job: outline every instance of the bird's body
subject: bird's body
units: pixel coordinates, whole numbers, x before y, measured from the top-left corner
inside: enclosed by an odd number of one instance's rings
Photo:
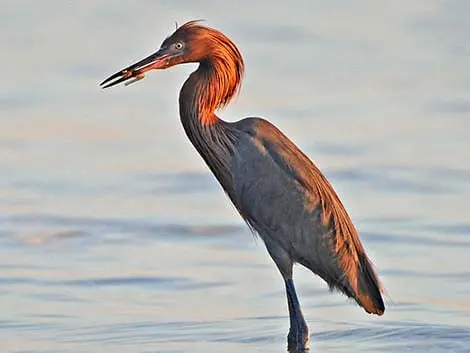
[[[147,70],[166,68],[183,62],[200,62],[198,69],[192,73],[181,89],[179,101],[181,121],[186,134],[215,176],[245,221],[263,240],[269,253],[282,274],[286,286],[291,326],[288,337],[288,345],[301,351],[308,349],[309,333],[296,295],[292,277],[293,264],[298,263],[306,267],[319,276],[333,289],[338,290],[352,298],[369,313],[383,315],[384,308],[379,281],[360,241],[356,230],[344,207],[329,182],[308,157],[275,126],[262,118],[248,118],[232,123],[219,119],[214,112],[227,104],[238,91],[243,73],[243,60],[236,46],[220,32],[200,25],[195,22],[189,22],[181,27],[171,36],[165,40],[157,53],[107,79],[103,84],[117,78],[109,86],[143,74]],[[181,43],[182,49],[175,48]]]

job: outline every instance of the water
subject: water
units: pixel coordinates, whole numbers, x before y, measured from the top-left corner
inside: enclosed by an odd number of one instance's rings
[[[288,321],[282,280],[260,241],[252,237],[184,135],[177,114],[177,93],[193,65],[150,74],[136,85],[101,91],[97,84],[109,74],[151,53],[174,28],[174,23],[201,17],[233,38],[244,54],[248,73],[239,99],[221,114],[227,121],[250,115],[265,116],[288,134],[320,167],[331,180],[350,213],[388,291],[386,315],[373,318],[339,294],[330,294],[323,282],[298,266],[295,280],[312,333],[312,352],[470,352],[470,201],[470,43],[470,3],[463,1],[380,2],[362,1],[235,2],[186,1],[68,2],[3,1],[0,16],[3,78],[0,93],[0,243],[0,347],[3,352],[284,352]]]

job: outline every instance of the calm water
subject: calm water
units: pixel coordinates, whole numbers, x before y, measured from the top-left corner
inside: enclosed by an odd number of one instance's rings
[[[174,23],[201,17],[233,38],[245,56],[247,71],[244,88],[235,103],[220,115],[229,121],[253,114],[270,119],[307,152],[331,180],[350,213],[388,291],[387,310],[383,318],[371,317],[340,295],[329,293],[324,283],[299,266],[296,270],[297,288],[312,331],[312,352],[470,352],[470,40],[470,3],[466,1],[297,1],[289,5],[284,1],[122,1],[40,2],[3,0],[0,15],[2,83],[0,90],[0,308],[0,352],[284,352],[288,321],[284,286],[261,241],[253,238],[184,135],[177,114],[177,93],[193,65],[150,74],[136,85],[101,91],[97,84],[109,74],[151,53],[174,28]]]

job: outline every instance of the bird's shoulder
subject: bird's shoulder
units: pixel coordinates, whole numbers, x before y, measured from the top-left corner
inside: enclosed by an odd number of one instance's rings
[[[249,117],[236,122],[236,128],[242,133],[237,145],[237,150],[240,154],[237,160],[241,163],[245,164],[251,162],[254,168],[265,168],[267,163],[272,163],[289,177],[294,179],[305,188],[312,191],[316,188],[316,184],[326,181],[322,174],[310,159],[276,126],[263,118],[255,117]]]

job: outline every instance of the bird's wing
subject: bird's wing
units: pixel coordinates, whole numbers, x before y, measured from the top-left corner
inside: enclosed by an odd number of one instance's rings
[[[265,241],[274,242],[286,252],[294,261],[302,264],[321,276],[332,288],[338,289],[355,300],[369,312],[380,314],[384,311],[378,279],[360,241],[356,230],[344,207],[331,185],[311,160],[294,145],[282,132],[269,122],[258,118],[247,118],[237,124],[242,133],[234,151],[233,166],[233,177],[237,202],[244,213],[244,217]]]

